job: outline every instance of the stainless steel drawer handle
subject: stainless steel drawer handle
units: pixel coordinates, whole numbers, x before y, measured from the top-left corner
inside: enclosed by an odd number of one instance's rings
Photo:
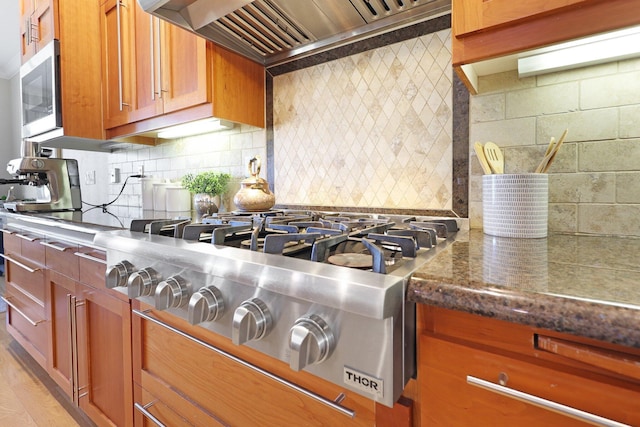
[[[33,320],[29,317],[6,297],[0,297],[0,299],[6,303],[6,304],[23,317],[33,326],[36,326],[41,323],[45,321],[46,320],[41,320],[35,321]]]
[[[34,269],[20,262],[15,260],[12,258],[1,253],[0,252],[0,257],[16,265],[29,272],[30,273],[34,273],[41,270],[42,269],[38,268]]]
[[[621,423],[565,405],[523,392],[468,375],[467,378],[467,383],[474,386],[508,397],[548,410],[580,420],[584,422],[599,426],[622,427],[632,427],[628,425]]]
[[[61,252],[63,252],[69,249],[71,249],[74,247],[68,247],[58,246],[48,242],[40,242],[40,244],[44,246],[55,250]]]
[[[82,258],[93,261],[98,263],[103,264],[106,266],[107,264],[106,260],[101,259],[82,252],[75,252],[74,255],[75,255]]]
[[[33,242],[39,240],[41,239],[37,237],[32,237],[25,235],[17,233],[15,233],[16,236],[24,240],[26,240],[30,242]]]
[[[306,389],[261,368],[243,360],[225,351],[211,345],[155,318],[140,310],[132,310],[132,312],[142,318],[167,329],[218,354],[231,360],[243,366],[261,374],[308,397],[317,401],[351,418],[355,417],[355,411],[345,407],[335,402]]]
[[[10,234],[15,234],[15,232],[2,228],[4,229],[0,229],[0,232],[4,233],[2,234],[7,234],[12,235]]]
[[[146,409],[148,408],[156,403],[156,400],[145,405],[144,406],[138,403],[134,403],[134,407],[140,412],[142,413],[144,417],[145,417],[155,424],[156,426],[161,427],[165,427],[165,425],[161,422]]]

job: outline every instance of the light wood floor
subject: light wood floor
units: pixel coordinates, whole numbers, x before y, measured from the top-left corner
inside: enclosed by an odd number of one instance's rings
[[[55,427],[92,426],[91,422],[74,407],[69,399],[46,373],[6,331],[6,313],[2,312],[0,316],[0,427]],[[4,277],[0,277],[0,292],[4,295]]]

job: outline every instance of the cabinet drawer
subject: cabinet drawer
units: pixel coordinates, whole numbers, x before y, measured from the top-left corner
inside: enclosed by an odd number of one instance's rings
[[[442,425],[443,420],[447,420],[448,425],[499,425],[538,426],[543,425],[584,426],[583,422],[529,403],[527,399],[519,400],[469,384],[468,376],[496,384],[515,390],[612,420],[631,425],[640,425],[640,385],[613,381],[609,382],[602,378],[559,370],[548,364],[540,365],[423,335],[420,339],[419,377],[423,405],[421,409],[422,425]]]
[[[79,276],[79,265],[78,258],[75,254],[78,249],[78,245],[55,241],[49,241],[40,243],[45,247],[46,266],[57,272],[73,279],[78,280]]]
[[[107,289],[105,284],[106,262],[106,254],[104,251],[85,246],[80,246],[76,254],[80,267],[80,281],[98,289]]]
[[[45,247],[40,243],[44,240],[43,236],[36,235],[23,233],[17,233],[17,235],[21,240],[21,255],[23,258],[31,260],[33,262],[41,265],[45,265]]]
[[[314,386],[307,389],[330,400],[344,392],[345,398],[341,405],[355,411],[355,417],[351,418],[311,397],[289,387],[215,351],[210,344],[203,345],[204,341],[189,339],[151,321],[134,316],[134,329],[141,328],[139,335],[134,335],[134,370],[134,379],[144,388],[156,391],[158,384],[164,384],[225,424],[237,426],[313,425],[368,426],[375,424],[374,403],[334,385],[329,385],[316,378]],[[262,356],[263,368],[279,376],[277,361],[267,360],[267,356]],[[243,357],[244,350],[241,346],[230,351]],[[297,376],[306,376],[301,371]]]
[[[22,315],[36,323],[42,322],[46,317],[44,303],[41,299],[40,301],[34,299],[32,295],[25,293],[21,287],[15,286],[12,282],[7,282],[6,287],[5,298],[19,311],[23,313]]]
[[[34,354],[30,351],[36,360],[40,361],[41,358],[46,361],[47,345],[47,336],[46,323],[42,320],[35,325],[31,324],[33,319],[29,319],[10,306],[9,305],[7,315],[7,324],[18,332],[19,332],[22,337],[16,336],[12,334],[27,350],[31,350],[25,344],[24,340],[34,348],[40,354]]]
[[[14,233],[5,229],[2,230],[3,235],[3,239],[4,253],[8,255],[13,254],[21,255],[21,239]]]
[[[8,303],[6,322],[7,322],[7,330],[32,356],[42,367],[46,369],[46,358],[48,342],[48,337],[47,324],[45,318],[44,307],[40,305],[16,289],[11,283],[6,283],[6,289],[5,298]]]
[[[155,394],[135,385],[135,418],[134,425],[138,427],[156,426],[155,422],[151,421],[151,416],[161,423],[166,426],[184,427],[199,426],[209,426],[214,427],[223,425],[209,415],[205,413],[198,407],[194,405],[164,385],[158,384],[154,391],[159,392]]]
[[[582,337],[560,333],[533,327],[441,308],[420,305],[418,309],[419,313],[419,330],[427,332],[432,336],[464,342],[477,347],[491,348],[491,351],[516,353],[525,357],[531,357],[572,368],[587,370],[597,374],[618,376],[622,379],[640,381],[640,351],[634,348],[626,347]],[[555,352],[542,348],[545,340],[551,340],[565,343],[573,350],[574,356],[567,355],[567,351]]]
[[[45,295],[45,288],[44,269],[38,265],[34,265],[31,261],[15,255],[11,255],[10,257],[6,257],[6,271],[7,285],[12,285],[30,298],[37,302],[44,307]]]

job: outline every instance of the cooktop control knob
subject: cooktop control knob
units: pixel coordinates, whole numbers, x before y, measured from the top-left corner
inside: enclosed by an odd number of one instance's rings
[[[135,272],[135,268],[129,261],[124,260],[114,265],[108,266],[105,275],[107,288],[126,287],[127,285],[127,281],[131,273]]]
[[[161,279],[160,274],[152,268],[149,267],[135,272],[129,277],[128,283],[128,289],[127,289],[129,298],[134,298],[142,296],[152,296],[155,288]]]
[[[292,370],[299,371],[309,365],[320,363],[327,359],[333,350],[335,343],[335,338],[328,324],[320,317],[312,313],[311,315],[299,318],[290,330],[290,335],[289,346],[291,351],[290,358],[290,366]]]
[[[157,309],[162,310],[170,308],[177,308],[182,306],[187,303],[189,296],[189,283],[180,276],[176,275],[168,278],[157,285],[155,292],[155,305]]]
[[[271,314],[268,308],[264,302],[256,297],[243,302],[234,312],[232,327],[232,342],[238,346],[252,340],[260,340],[269,332],[273,323]]]
[[[224,312],[225,306],[222,294],[219,289],[214,286],[208,286],[200,289],[191,296],[188,306],[188,321],[193,325],[207,321],[214,321],[222,316]]]

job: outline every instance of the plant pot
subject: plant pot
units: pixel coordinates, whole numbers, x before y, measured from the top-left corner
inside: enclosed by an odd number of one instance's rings
[[[209,215],[218,212],[218,206],[220,202],[220,196],[206,193],[196,193],[193,197],[193,204],[197,219],[197,220],[201,220],[204,215]]]

